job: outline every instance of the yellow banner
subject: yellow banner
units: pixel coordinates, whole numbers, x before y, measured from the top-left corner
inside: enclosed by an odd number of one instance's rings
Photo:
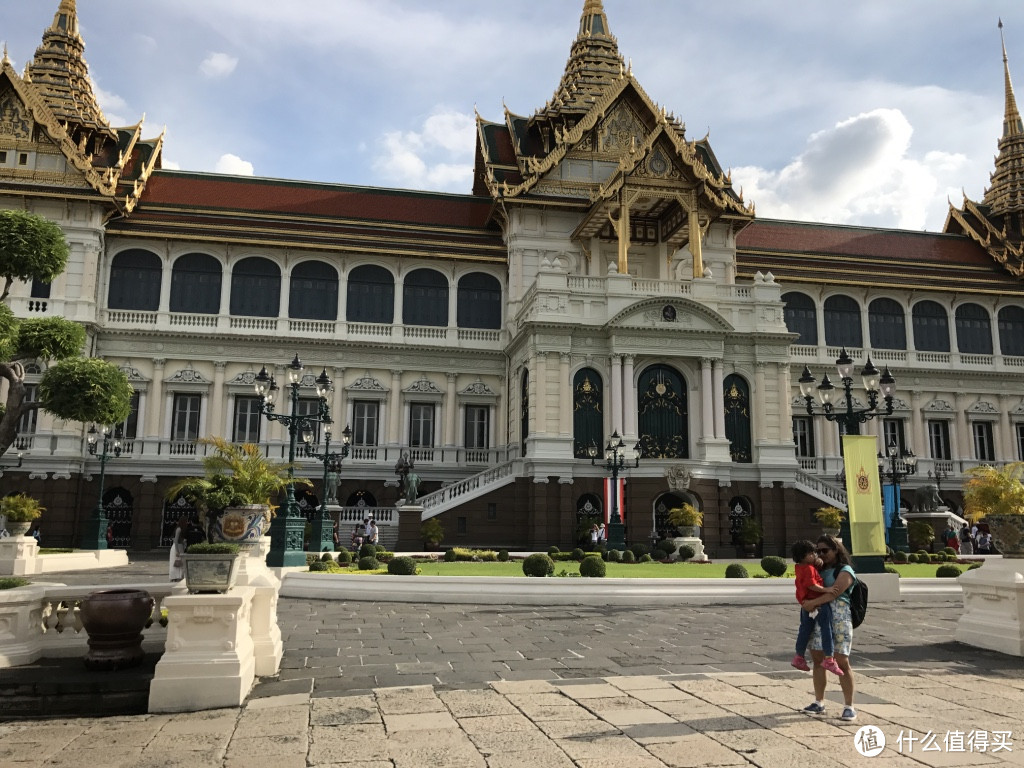
[[[872,436],[848,435],[842,437],[848,502],[848,517],[850,525],[850,540],[848,547],[851,553],[858,555],[882,555],[886,554],[885,526],[880,482],[877,463],[877,438]]]

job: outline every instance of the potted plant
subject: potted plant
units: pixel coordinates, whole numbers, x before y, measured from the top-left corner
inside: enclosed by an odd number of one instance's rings
[[[191,593],[224,593],[234,586],[238,569],[239,544],[230,542],[217,542],[213,543],[201,542],[189,546],[182,559],[184,567],[186,585]]]
[[[1024,462],[1012,462],[998,469],[985,464],[966,471],[967,479],[963,487],[965,514],[973,522],[985,519],[996,547],[1005,558],[1024,558]]]
[[[437,550],[444,536],[444,531],[439,521],[435,516],[422,523],[420,533],[426,550]]]
[[[195,506],[211,540],[239,542],[249,546],[256,543],[266,532],[275,509],[270,503],[290,482],[289,471],[294,465],[269,459],[262,452],[259,446],[250,443],[234,444],[218,436],[198,441],[213,448],[203,460],[204,476],[184,478],[170,487],[165,495],[168,500],[174,500],[180,495]],[[294,478],[294,484],[312,485],[307,478]]]
[[[22,493],[17,493],[0,499],[0,515],[6,519],[6,526],[9,533],[13,536],[22,536],[26,535],[33,522],[40,517],[45,508],[40,505],[39,501]]]
[[[760,543],[762,534],[760,525],[753,516],[748,516],[743,519],[738,532],[739,539],[747,556],[755,556],[758,544]]]
[[[836,507],[831,505],[818,508],[814,511],[815,518],[822,527],[824,533],[834,536],[838,536],[840,532],[842,522],[845,518],[843,511]]]
[[[678,529],[681,537],[692,538],[699,538],[699,530],[703,523],[703,513],[691,503],[687,502],[668,511],[668,522]]]

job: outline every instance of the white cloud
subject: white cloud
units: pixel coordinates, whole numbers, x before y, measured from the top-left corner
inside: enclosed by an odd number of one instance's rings
[[[875,109],[837,123],[834,127],[810,135],[804,152],[779,171],[750,166],[733,169],[733,185],[743,186],[745,199],[755,201],[758,214],[766,217],[917,229],[932,226],[944,216],[946,195],[956,188],[956,180],[962,177],[968,162],[963,155],[934,150],[919,154],[912,152],[911,137],[915,131],[902,111],[895,109]]]
[[[121,127],[134,124],[139,119],[131,120],[124,116],[130,113],[130,108],[126,100],[117,94],[106,91],[93,82],[93,90],[101,109],[109,122],[112,126]]]
[[[232,74],[235,70],[239,62],[238,58],[225,53],[215,52],[208,55],[200,65],[200,72],[206,77],[210,79],[217,79],[224,78]]]
[[[240,176],[254,176],[254,167],[252,163],[244,160],[233,154],[228,153],[221,156],[216,163],[214,170],[217,173]]]
[[[380,141],[380,153],[374,162],[374,168],[389,182],[402,187],[468,193],[472,185],[473,156],[475,149],[475,120],[472,115],[444,109],[438,109],[423,122],[421,131],[398,131],[386,133]]]
[[[165,157],[161,157],[161,165],[163,169],[168,170],[176,171],[181,169],[180,163],[175,161],[169,160]]]

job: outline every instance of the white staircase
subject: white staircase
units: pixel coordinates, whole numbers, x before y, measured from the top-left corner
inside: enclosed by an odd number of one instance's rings
[[[424,507],[421,517],[424,521],[466,502],[472,500],[513,482],[523,469],[522,459],[515,459],[485,470],[419,498],[417,503]]]
[[[830,505],[845,511],[847,507],[847,495],[846,491],[802,470],[797,470],[794,485],[799,490]]]

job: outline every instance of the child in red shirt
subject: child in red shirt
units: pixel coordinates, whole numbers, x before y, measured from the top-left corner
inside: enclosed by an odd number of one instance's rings
[[[800,608],[800,623],[796,645],[796,653],[791,663],[794,667],[803,671],[810,671],[805,658],[806,649],[816,623],[819,628],[822,648],[825,654],[823,668],[840,676],[844,674],[834,659],[834,643],[832,623],[833,613],[831,603],[825,603],[810,613]],[[815,544],[807,539],[794,543],[792,551],[796,574],[795,584],[797,602],[801,604],[807,600],[812,599],[830,590],[824,587],[818,568],[821,563],[815,553]]]

